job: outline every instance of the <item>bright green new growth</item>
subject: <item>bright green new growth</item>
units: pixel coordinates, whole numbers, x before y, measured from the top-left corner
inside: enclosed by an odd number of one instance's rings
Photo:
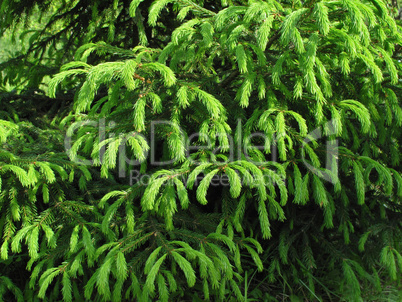
[[[362,301],[386,294],[384,289],[390,284],[399,286],[402,267],[401,235],[402,185],[400,154],[402,120],[399,45],[402,41],[399,27],[382,1],[363,1],[353,0],[308,2],[264,1],[165,1],[116,1],[103,13],[102,1],[95,1],[90,28],[99,19],[105,30],[104,42],[90,42],[98,34],[95,27],[81,39],[77,49],[51,78],[45,91],[56,102],[62,90],[75,92],[69,103],[44,126],[21,121],[7,103],[10,94],[0,94],[0,189],[1,266],[7,267],[18,258],[27,274],[27,283],[0,274],[0,299],[60,301],[128,301],[223,300],[228,301],[331,300]],[[127,47],[113,17],[125,13],[138,38],[134,47]],[[14,1],[5,1],[0,9],[4,14],[6,5]],[[6,27],[8,18],[3,18],[0,25]],[[15,103],[22,100],[17,96],[10,96]],[[61,9],[75,9],[61,4]]]

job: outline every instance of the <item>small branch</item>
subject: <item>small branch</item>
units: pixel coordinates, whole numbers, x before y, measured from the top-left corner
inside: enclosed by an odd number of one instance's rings
[[[266,49],[269,49],[272,45],[280,36],[280,29],[276,30],[275,34],[270,38],[267,44]]]
[[[219,87],[225,87],[235,78],[240,74],[238,70],[234,70],[230,75],[219,84]]]

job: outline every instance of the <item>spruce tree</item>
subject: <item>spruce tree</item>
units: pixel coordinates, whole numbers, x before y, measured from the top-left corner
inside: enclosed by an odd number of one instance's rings
[[[8,37],[13,35],[23,43],[8,59],[3,59],[0,89],[0,229],[2,236],[0,251],[0,299],[24,301],[203,301],[207,300],[242,301],[354,301],[397,300],[401,291],[402,185],[400,153],[402,118],[401,95],[401,29],[383,0],[297,1],[140,1],[83,1],[2,1],[0,27]]]

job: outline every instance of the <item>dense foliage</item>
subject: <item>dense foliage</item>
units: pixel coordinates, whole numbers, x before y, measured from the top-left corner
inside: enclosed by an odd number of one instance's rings
[[[37,301],[195,301],[214,300],[237,301],[382,301],[396,301],[401,293],[402,247],[402,185],[400,152],[402,143],[401,72],[401,29],[382,0],[296,1],[171,1],[167,0],[61,1],[1,1],[0,30],[8,44],[2,54],[0,88],[0,229],[2,236],[0,251],[0,300]]]

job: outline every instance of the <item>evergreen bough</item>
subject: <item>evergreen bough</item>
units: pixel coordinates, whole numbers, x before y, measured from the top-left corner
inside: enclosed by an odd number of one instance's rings
[[[227,301],[328,300],[359,301],[384,298],[397,300],[402,266],[401,234],[402,184],[400,157],[402,110],[398,96],[402,91],[399,81],[401,29],[392,17],[387,4],[379,0],[301,1],[152,1],[96,1],[90,9],[85,2],[30,1],[2,1],[0,28],[18,31],[23,22],[40,17],[43,29],[34,32],[28,44],[28,52],[3,63],[2,90],[0,97],[0,229],[2,233],[0,252],[0,300],[37,301],[124,301],[223,300]],[[129,171],[134,171],[148,180],[129,183]],[[71,148],[65,148],[65,137],[71,138]],[[152,157],[167,164],[161,166],[152,162]],[[6,91],[10,84],[18,93]],[[221,185],[212,185],[218,178]]]

